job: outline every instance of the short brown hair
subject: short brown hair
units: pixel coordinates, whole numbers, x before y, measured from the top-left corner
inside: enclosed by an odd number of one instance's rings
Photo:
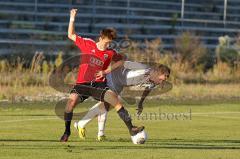
[[[113,40],[117,38],[117,31],[113,28],[106,28],[100,31],[100,37],[103,37],[101,38],[106,37],[109,38],[107,39]]]
[[[159,65],[153,66],[153,70],[156,71],[160,72],[162,74],[166,74],[164,75],[170,76],[171,71],[169,67],[165,65],[161,64]]]

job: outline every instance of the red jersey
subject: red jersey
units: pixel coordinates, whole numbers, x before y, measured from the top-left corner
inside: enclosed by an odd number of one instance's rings
[[[76,39],[75,44],[81,51],[80,62],[78,74],[76,83],[84,83],[93,81],[100,82],[104,82],[106,78],[96,79],[96,73],[99,71],[107,69],[111,61],[113,56],[117,54],[114,50],[106,50],[102,51],[98,49],[95,42],[91,39],[87,38],[83,38],[79,36],[76,36]]]

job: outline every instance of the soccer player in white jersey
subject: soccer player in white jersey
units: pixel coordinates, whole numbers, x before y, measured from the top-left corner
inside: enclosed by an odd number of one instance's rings
[[[146,88],[143,93],[140,101],[138,104],[138,110],[137,114],[140,115],[143,109],[143,103],[146,97],[151,91],[155,86],[165,81],[169,77],[170,73],[170,69],[166,66],[161,64],[153,67],[149,67],[140,63],[135,62],[125,61],[124,66],[117,69],[106,75],[107,82],[107,86],[118,95],[121,93],[124,87],[133,86],[141,86]],[[109,104],[105,102],[99,102],[93,106],[88,112],[79,122],[75,122],[74,126],[78,131],[80,139],[85,139],[85,127],[94,117],[98,116],[98,130],[97,141],[101,141],[105,139],[105,135],[104,133],[105,129],[105,125],[107,117],[107,114],[109,110]]]

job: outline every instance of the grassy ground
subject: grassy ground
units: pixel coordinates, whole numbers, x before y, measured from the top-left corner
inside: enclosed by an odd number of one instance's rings
[[[74,130],[72,130],[72,135],[68,143],[62,143],[58,142],[59,138],[63,132],[63,121],[55,116],[54,103],[46,103],[42,104],[38,103],[26,104],[0,104],[0,158],[9,159],[15,158],[19,159],[50,158],[64,159],[69,158],[129,158],[140,158],[153,159],[157,158],[182,159],[236,159],[240,154],[240,103],[202,104],[189,103],[185,104],[177,103],[160,104],[156,102],[146,102],[143,116],[139,119],[133,116],[134,123],[145,125],[150,139],[143,145],[133,145],[130,141],[127,130],[114,111],[109,112],[106,134],[109,141],[103,142],[96,142],[97,124],[96,120],[89,124],[87,128],[87,141],[80,141]],[[75,112],[79,112],[87,109],[92,104],[91,102],[80,105]],[[129,107],[130,112],[134,114],[135,110],[134,107]]]

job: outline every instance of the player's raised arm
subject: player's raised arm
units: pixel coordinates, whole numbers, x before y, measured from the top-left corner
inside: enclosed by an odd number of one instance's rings
[[[77,13],[77,9],[71,9],[70,14],[70,19],[68,29],[68,38],[74,41],[75,43],[76,39],[75,26],[74,27],[75,18]]]

